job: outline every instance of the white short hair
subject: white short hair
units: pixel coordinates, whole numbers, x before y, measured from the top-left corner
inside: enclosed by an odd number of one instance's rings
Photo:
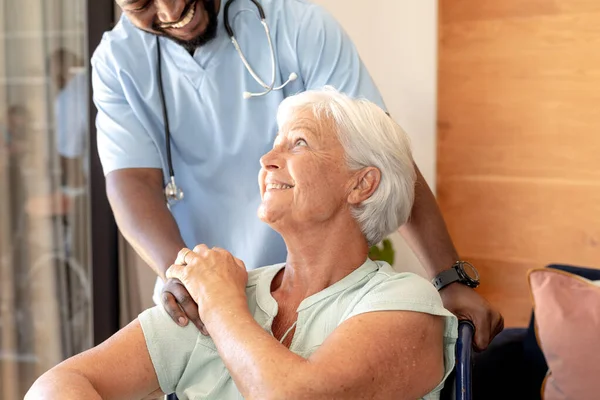
[[[381,174],[381,180],[379,186],[369,199],[365,200],[361,205],[351,210],[370,246],[376,244],[408,221],[413,206],[416,175],[409,138],[402,128],[380,107],[366,99],[352,98],[327,85],[323,90],[306,91],[287,98],[280,104],[277,116],[277,122],[280,128],[299,110],[311,110],[317,120],[328,119],[334,125],[338,138],[344,149],[349,170],[358,170],[365,167],[377,167]]]

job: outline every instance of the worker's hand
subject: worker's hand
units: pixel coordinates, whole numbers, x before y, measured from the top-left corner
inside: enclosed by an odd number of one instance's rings
[[[183,284],[177,279],[168,279],[165,284],[162,291],[161,298],[162,305],[173,320],[181,326],[186,326],[190,320],[200,331],[204,335],[208,336],[208,333],[198,313],[198,306]]]
[[[458,320],[469,320],[475,325],[474,340],[474,349],[477,351],[485,350],[494,337],[502,331],[504,327],[504,321],[502,316],[497,310],[493,309],[489,303],[473,289],[459,283],[453,283],[440,290],[440,294],[445,308],[457,316]]]
[[[210,249],[204,245],[198,245],[193,250],[183,249],[179,252],[176,263],[166,271],[166,278],[171,279],[177,279],[183,284],[198,306],[198,311],[201,318],[208,324],[207,314],[214,311],[239,310],[247,307],[246,288],[248,276],[244,263],[225,250],[217,248]]]

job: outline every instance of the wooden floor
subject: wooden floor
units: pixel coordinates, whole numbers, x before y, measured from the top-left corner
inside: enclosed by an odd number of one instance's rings
[[[450,231],[462,257],[473,262],[482,274],[481,293],[502,311],[508,326],[526,326],[531,306],[526,276],[530,268],[542,267],[550,263],[566,263],[600,268],[600,0],[501,0],[440,0],[439,5],[438,147],[437,196]]]

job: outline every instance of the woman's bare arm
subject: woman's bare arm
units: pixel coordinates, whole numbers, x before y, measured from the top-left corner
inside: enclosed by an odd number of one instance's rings
[[[291,352],[261,328],[248,313],[230,310],[230,312],[214,312],[206,322],[221,356],[243,396],[248,399],[411,399],[420,398],[435,388],[441,381],[444,375],[443,336],[444,318],[428,314],[406,311],[385,311],[365,313],[351,318],[338,327],[309,359],[305,359]]]
[[[140,323],[136,319],[103,343],[93,348],[66,360],[45,373],[37,380],[26,395],[24,400],[51,399],[109,399],[113,400],[122,399],[141,399],[154,398],[164,395],[160,390],[157,376],[153,367]]]
[[[289,399],[414,399],[424,396],[440,383],[444,375],[444,317],[426,313],[408,311],[369,311],[353,316],[338,326],[313,355],[306,359],[290,351],[255,321],[249,309],[245,290],[248,275],[243,263],[224,250],[198,245],[192,251],[182,248],[174,264],[166,272],[167,278],[177,278],[185,285],[199,307],[199,313],[223,361],[244,398],[252,400]],[[405,280],[406,287],[390,281],[376,288],[380,295],[410,291],[404,294],[408,299],[416,293],[433,299],[437,294],[431,284],[424,280]],[[390,298],[391,303],[401,300]]]

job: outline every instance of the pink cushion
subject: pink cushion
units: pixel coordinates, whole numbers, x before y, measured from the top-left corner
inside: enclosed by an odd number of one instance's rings
[[[542,398],[546,400],[567,399],[585,400],[600,399],[600,286],[596,283],[579,276],[562,271],[548,268],[530,270],[528,275],[535,316],[537,338],[550,370],[542,388]]]

